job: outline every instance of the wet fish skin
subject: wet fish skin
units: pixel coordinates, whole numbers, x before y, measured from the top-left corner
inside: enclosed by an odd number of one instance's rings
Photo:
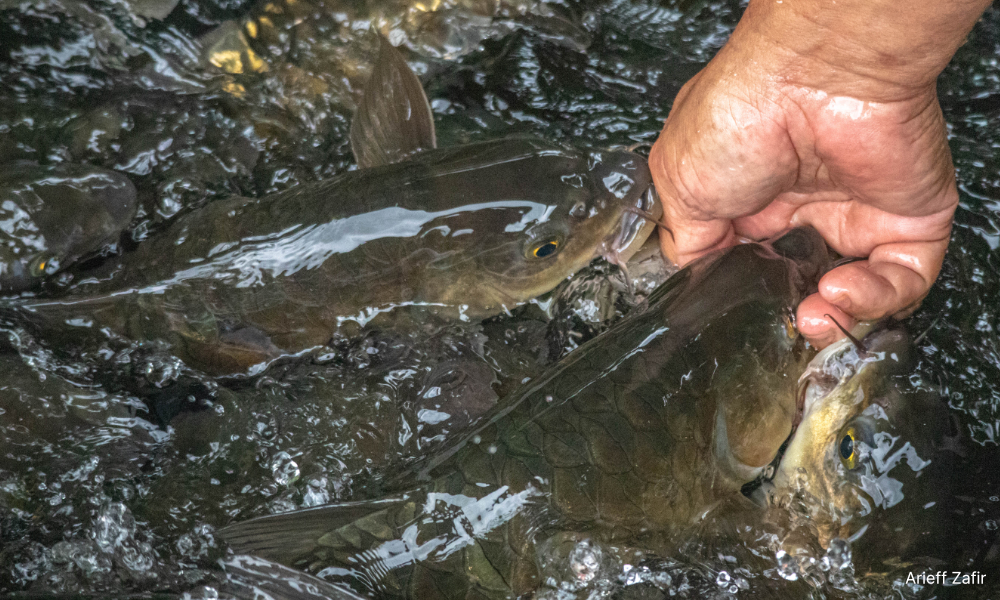
[[[254,554],[348,582],[369,592],[394,597],[517,597],[539,586],[533,546],[555,532],[578,531],[606,541],[630,540],[646,531],[684,529],[717,503],[735,495],[769,463],[793,426],[797,374],[809,358],[790,326],[795,304],[814,284],[826,260],[826,246],[813,230],[794,232],[796,260],[777,255],[770,246],[749,243],[706,257],[678,273],[652,295],[647,311],[629,317],[578,350],[500,404],[489,416],[487,423],[457,445],[387,485],[387,491],[409,490],[383,501],[348,504],[260,518],[226,528],[220,533],[237,552]]]
[[[418,78],[391,44],[383,37],[366,96],[353,119],[351,142],[360,170],[255,200],[237,197],[214,203],[178,219],[168,229],[121,259],[116,277],[75,289],[72,297],[53,301],[30,301],[8,308],[41,329],[65,330],[67,322],[104,335],[108,332],[140,341],[160,340],[185,362],[215,374],[241,373],[275,358],[325,345],[339,335],[351,335],[375,318],[401,327],[398,308],[417,304],[462,320],[494,315],[543,294],[598,256],[623,265],[652,232],[654,222],[637,215],[661,211],[645,159],[630,152],[573,149],[530,139],[508,139],[437,150],[432,113]]]

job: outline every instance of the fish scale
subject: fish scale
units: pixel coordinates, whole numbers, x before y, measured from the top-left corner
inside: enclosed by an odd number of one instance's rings
[[[792,427],[798,376],[810,355],[787,330],[796,302],[814,286],[826,260],[826,246],[813,230],[794,230],[781,245],[792,257],[777,254],[771,245],[747,244],[703,258],[655,291],[645,312],[631,315],[508,398],[501,401],[482,426],[449,449],[386,483],[387,490],[406,490],[404,499],[371,507],[372,513],[357,520],[340,505],[261,518],[228,527],[221,533],[235,551],[259,555],[348,582],[382,596],[421,598],[431,590],[442,597],[516,598],[539,585],[534,545],[558,533],[579,532],[605,543],[626,543],[649,531],[677,531],[689,526],[711,506],[736,494],[769,463],[744,464],[729,444],[735,439],[754,456],[774,456]],[[289,532],[315,540],[315,549],[289,551],[285,544]],[[761,435],[756,420],[743,418],[749,412],[782,424]],[[342,577],[345,566],[363,575]]]

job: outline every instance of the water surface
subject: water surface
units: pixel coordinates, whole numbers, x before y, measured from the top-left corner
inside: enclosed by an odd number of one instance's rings
[[[624,146],[653,141],[679,87],[722,46],[743,10],[737,1],[568,0],[546,4],[438,3],[297,3],[314,7],[276,24],[276,33],[250,44],[238,26],[264,14],[264,4],[231,0],[182,0],[161,20],[150,2],[51,0],[36,2],[0,0],[0,161],[81,162],[126,173],[139,190],[140,213],[119,246],[126,251],[179,214],[233,194],[258,196],[334,175],[353,165],[347,142],[348,121],[374,49],[365,32],[372,21],[395,42],[403,41],[432,101],[441,146],[523,132],[578,144]],[[206,598],[240,594],[218,564],[227,554],[214,531],[234,520],[338,501],[365,499],[384,473],[432,449],[472,415],[626,314],[664,273],[653,271],[629,294],[617,269],[597,263],[539,302],[484,323],[443,326],[420,339],[378,330],[307,362],[289,362],[254,379],[218,381],[191,371],[152,344],[78,352],[44,346],[16,327],[6,327],[0,362],[0,593],[174,593]],[[934,557],[952,570],[991,572],[983,586],[946,589],[946,593],[979,598],[997,594],[1000,517],[1000,341],[997,336],[1000,284],[1000,11],[990,10],[942,76],[938,86],[950,130],[962,201],[941,279],[906,326],[925,335],[919,345],[921,385],[937,385],[961,440],[962,458],[951,484],[934,492],[955,508]],[[674,556],[619,565],[565,588],[600,597],[925,597],[929,591],[906,581],[906,564],[889,573],[855,573],[849,557],[864,554],[866,539],[790,560],[764,534],[742,541],[694,540]],[[85,270],[56,283],[67,287],[88,274]]]

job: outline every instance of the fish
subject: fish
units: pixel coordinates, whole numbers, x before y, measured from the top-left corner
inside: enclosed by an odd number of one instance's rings
[[[805,522],[820,546],[828,549],[834,540],[852,540],[855,567],[860,573],[889,571],[904,566],[913,571],[919,565],[934,566],[949,538],[953,514],[948,491],[962,453],[958,429],[949,416],[939,389],[921,380],[916,368],[916,352],[905,328],[880,325],[861,339],[843,339],[820,352],[805,370],[800,387],[802,418],[781,457],[773,479],[762,488],[769,509],[790,512],[792,525]],[[785,548],[785,553],[794,554],[795,548]],[[871,330],[873,323],[861,327]]]
[[[79,283],[69,295],[53,299],[35,299],[6,306],[45,337],[67,335],[70,328],[83,335],[113,335],[136,341],[159,340],[188,365],[214,375],[257,372],[277,357],[298,354],[398,316],[404,307],[468,321],[500,314],[543,294],[599,256],[623,266],[655,228],[660,209],[645,158],[623,150],[580,149],[529,138],[506,138],[447,148],[436,148],[433,117],[420,82],[394,47],[381,37],[380,51],[366,95],[354,119],[350,139],[360,169],[257,199],[237,197],[216,201],[185,215],[120,258],[111,275]]]
[[[68,163],[46,166],[26,161],[17,161],[0,166],[0,294],[15,294],[39,288],[44,282],[76,262],[97,254],[115,244],[137,212],[136,189],[127,177],[117,172],[90,166]]]
[[[380,597],[520,597],[542,584],[536,561],[537,548],[577,533],[606,544],[636,538],[649,531],[683,531],[718,503],[740,494],[741,487],[761,475],[793,428],[799,376],[812,354],[794,328],[794,310],[799,300],[812,290],[829,262],[826,245],[814,229],[800,227],[766,243],[748,243],[712,253],[687,266],[653,292],[644,311],[633,312],[504,399],[458,442],[381,483],[384,497],[257,518],[227,526],[219,533],[234,551],[286,564]]]

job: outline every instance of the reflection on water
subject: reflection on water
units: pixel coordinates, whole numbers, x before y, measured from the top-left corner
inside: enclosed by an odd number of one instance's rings
[[[395,41],[405,43],[432,100],[442,146],[520,132],[603,146],[653,140],[677,90],[724,42],[741,11],[738,1],[583,0],[559,3],[383,3],[281,2],[270,18],[266,3],[224,0],[0,2],[0,163],[27,160],[43,165],[82,163],[126,174],[136,187],[139,211],[125,243],[140,243],[176,214],[232,195],[258,196],[344,172],[353,163],[346,137],[355,94],[366,75],[372,48],[363,36],[372,18]],[[627,292],[615,268],[596,264],[538,302],[482,324],[454,324],[416,335],[377,331],[307,361],[289,361],[252,380],[216,380],[183,369],[157,346],[103,347],[82,355],[45,351],[10,326],[21,356],[4,342],[0,362],[0,592],[190,592],[193,597],[251,597],[255,590],[309,589],[316,597],[346,595],[342,589],[259,559],[227,557],[215,530],[237,519],[374,496],[380,477],[432,449],[502,395],[622,317],[665,274],[654,269],[630,269],[639,298]],[[954,462],[947,485],[925,486],[917,473],[945,463],[944,449],[920,450],[891,469],[905,500],[895,505],[895,486],[881,485],[887,540],[901,542],[905,531],[928,530],[921,556],[943,568],[988,574],[983,584],[946,588],[952,596],[978,598],[1000,591],[997,569],[1000,524],[1000,343],[996,299],[1000,292],[1000,11],[989,11],[940,79],[939,91],[951,133],[962,201],[942,277],[907,327],[921,338],[914,387],[943,394]],[[716,511],[697,535],[666,555],[639,554],[572,535],[548,541],[539,561],[550,598],[591,592],[597,597],[925,597],[931,589],[907,578],[925,567],[884,555],[874,535],[832,540],[825,549],[778,517],[740,530],[740,507]],[[886,457],[906,449],[907,438],[884,437]],[[874,557],[892,568],[862,570]],[[313,8],[288,16],[291,4]]]

